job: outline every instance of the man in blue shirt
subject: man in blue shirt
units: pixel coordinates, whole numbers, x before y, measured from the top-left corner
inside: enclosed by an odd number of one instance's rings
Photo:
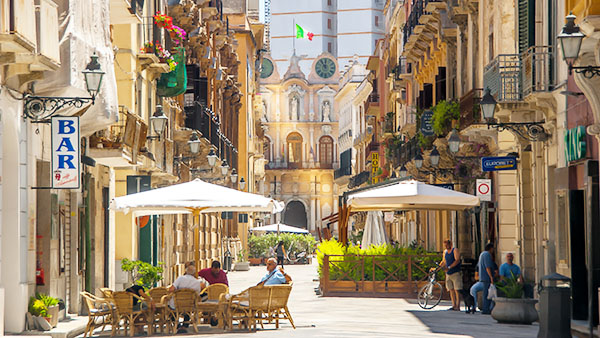
[[[506,262],[501,265],[499,270],[500,280],[504,280],[508,278],[516,277],[520,283],[523,283],[523,278],[521,274],[521,270],[519,266],[513,263],[514,257],[513,253],[507,253],[506,258]]]
[[[272,285],[285,284],[290,283],[292,279],[289,275],[284,272],[283,267],[276,269],[277,265],[277,260],[274,258],[269,258],[267,261],[267,273],[261,280],[257,285],[259,286],[263,285],[265,286]]]
[[[482,314],[491,314],[491,300],[487,300],[488,294],[488,290],[491,284],[494,283],[494,264],[492,256],[492,252],[494,247],[492,243],[488,243],[485,247],[485,251],[480,254],[478,264],[477,263],[478,269],[479,281],[472,286],[469,293],[474,297],[475,303],[475,308],[477,308],[477,294],[479,291],[483,291],[483,303],[481,309]]]

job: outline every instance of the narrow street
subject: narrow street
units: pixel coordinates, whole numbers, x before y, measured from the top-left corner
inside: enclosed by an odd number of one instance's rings
[[[243,331],[223,332],[204,325],[199,327],[200,334],[194,336],[203,337],[223,334],[228,337],[246,337],[250,336],[273,337],[458,337],[537,337],[538,323],[530,326],[497,324],[491,317],[478,314],[470,315],[447,311],[448,305],[444,303],[432,310],[422,310],[414,301],[401,299],[383,298],[350,298],[318,297],[313,290],[318,286],[316,269],[317,265],[288,266],[285,271],[293,276],[294,286],[289,302],[289,308],[297,328],[295,331],[288,322],[283,322],[279,330],[275,329],[274,325],[268,325],[254,333]],[[253,267],[248,272],[232,272],[228,274],[232,292],[237,293],[258,282],[265,271],[265,266]]]

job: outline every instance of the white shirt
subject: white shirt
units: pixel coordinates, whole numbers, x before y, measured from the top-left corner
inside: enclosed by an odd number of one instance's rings
[[[196,291],[198,295],[201,293],[202,289],[201,283],[209,284],[202,278],[197,278],[191,275],[185,275],[179,276],[173,284],[176,290],[183,289],[191,289]],[[173,309],[175,308],[174,302],[174,298],[170,298],[169,306]]]

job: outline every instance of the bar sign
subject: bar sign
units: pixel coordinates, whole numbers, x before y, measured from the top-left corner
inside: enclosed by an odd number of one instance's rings
[[[64,117],[56,116],[51,118],[52,150],[52,187],[56,189],[78,189],[80,186],[80,158],[79,117]]]

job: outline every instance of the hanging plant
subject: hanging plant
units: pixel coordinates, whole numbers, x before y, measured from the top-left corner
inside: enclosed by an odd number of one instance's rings
[[[171,38],[173,42],[177,45],[179,45],[185,40],[186,34],[185,30],[178,26],[174,25],[172,17],[166,15],[158,12],[154,16],[154,21],[156,25],[168,31]]]
[[[156,53],[162,63],[166,63],[169,65],[169,69],[170,71],[174,71],[178,63],[175,60],[172,54],[167,50],[163,48],[161,44],[155,43]]]
[[[162,14],[159,10],[154,16],[154,21],[156,25],[162,28],[167,28],[172,26],[172,21],[173,21],[172,17],[165,15],[167,14]]]
[[[434,133],[439,136],[443,136],[447,134],[451,129],[453,120],[459,120],[460,116],[459,102],[455,101],[442,100],[432,107],[433,114],[432,121]]]

